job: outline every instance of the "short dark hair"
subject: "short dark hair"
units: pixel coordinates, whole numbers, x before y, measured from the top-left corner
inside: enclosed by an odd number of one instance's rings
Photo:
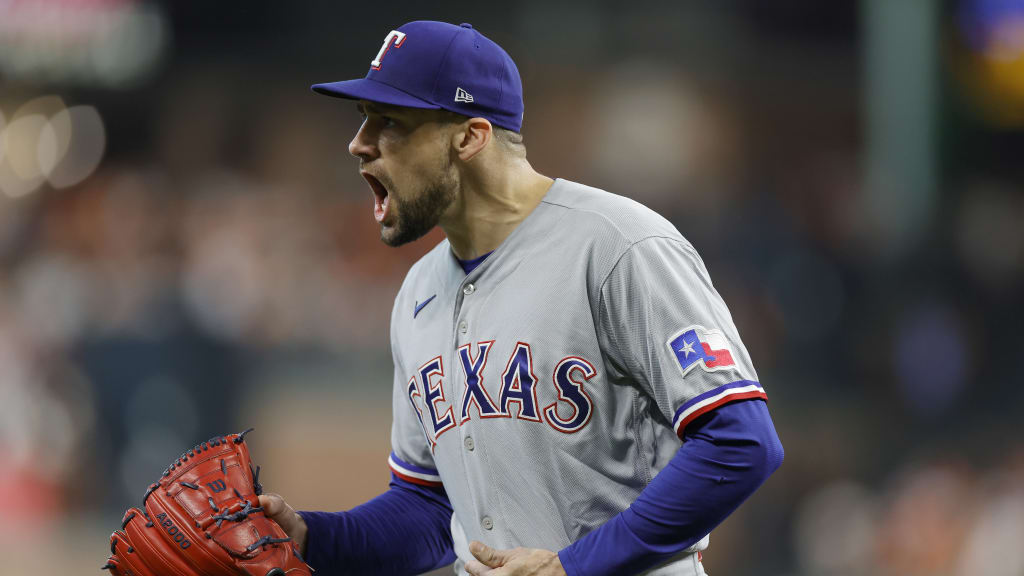
[[[522,134],[517,132],[496,126],[492,126],[494,135],[497,141],[502,145],[510,152],[521,157],[526,157],[526,149]]]
[[[492,133],[496,141],[508,152],[522,158],[526,158],[526,148],[524,143],[524,139],[521,133],[497,126],[492,123]],[[462,123],[471,117],[442,109],[438,111],[451,123]]]

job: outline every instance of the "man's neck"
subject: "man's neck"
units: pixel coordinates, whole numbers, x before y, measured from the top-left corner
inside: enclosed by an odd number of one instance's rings
[[[469,260],[492,251],[497,248],[520,223],[533,211],[550,188],[553,180],[536,172],[526,161],[512,169],[490,174],[487,178],[468,179],[464,182],[452,214],[441,223],[454,253],[459,259]]]

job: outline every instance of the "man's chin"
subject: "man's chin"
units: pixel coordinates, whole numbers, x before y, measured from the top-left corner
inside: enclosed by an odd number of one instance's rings
[[[388,246],[393,247],[398,247],[420,239],[430,231],[429,229],[423,231],[413,230],[392,225],[381,224],[381,241]]]
[[[401,237],[400,231],[393,226],[382,224],[381,223],[380,234],[381,241],[385,244],[392,247],[396,247],[405,243]]]
[[[382,230],[381,237],[381,241],[386,245],[392,247],[398,247],[409,242],[409,240],[398,236],[389,234]]]

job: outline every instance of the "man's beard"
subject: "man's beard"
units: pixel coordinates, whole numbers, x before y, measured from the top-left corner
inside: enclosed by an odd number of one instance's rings
[[[440,172],[437,180],[424,186],[418,193],[410,195],[399,203],[395,203],[394,222],[390,228],[381,227],[381,240],[387,245],[395,247],[417,240],[425,235],[439,223],[441,217],[454,201],[457,187],[457,179],[453,170],[451,161],[450,158]]]

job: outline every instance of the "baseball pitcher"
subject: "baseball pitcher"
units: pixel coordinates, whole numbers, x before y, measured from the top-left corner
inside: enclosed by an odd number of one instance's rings
[[[391,483],[385,494],[345,512],[296,512],[277,494],[259,496],[264,510],[281,525],[317,574],[417,574],[452,563],[460,576],[700,575],[710,532],[755,491],[782,462],[783,451],[767,409],[766,395],[731,317],[697,252],[668,220],[630,199],[563,179],[552,179],[532,169],[521,132],[524,108],[518,67],[503,49],[469,25],[417,21],[390,31],[372,57],[366,78],[314,85],[316,93],[352,100],[364,120],[348,147],[369,187],[383,242],[392,246],[407,244],[439,225],[447,237],[411,268],[395,300],[390,327],[394,366]]]

